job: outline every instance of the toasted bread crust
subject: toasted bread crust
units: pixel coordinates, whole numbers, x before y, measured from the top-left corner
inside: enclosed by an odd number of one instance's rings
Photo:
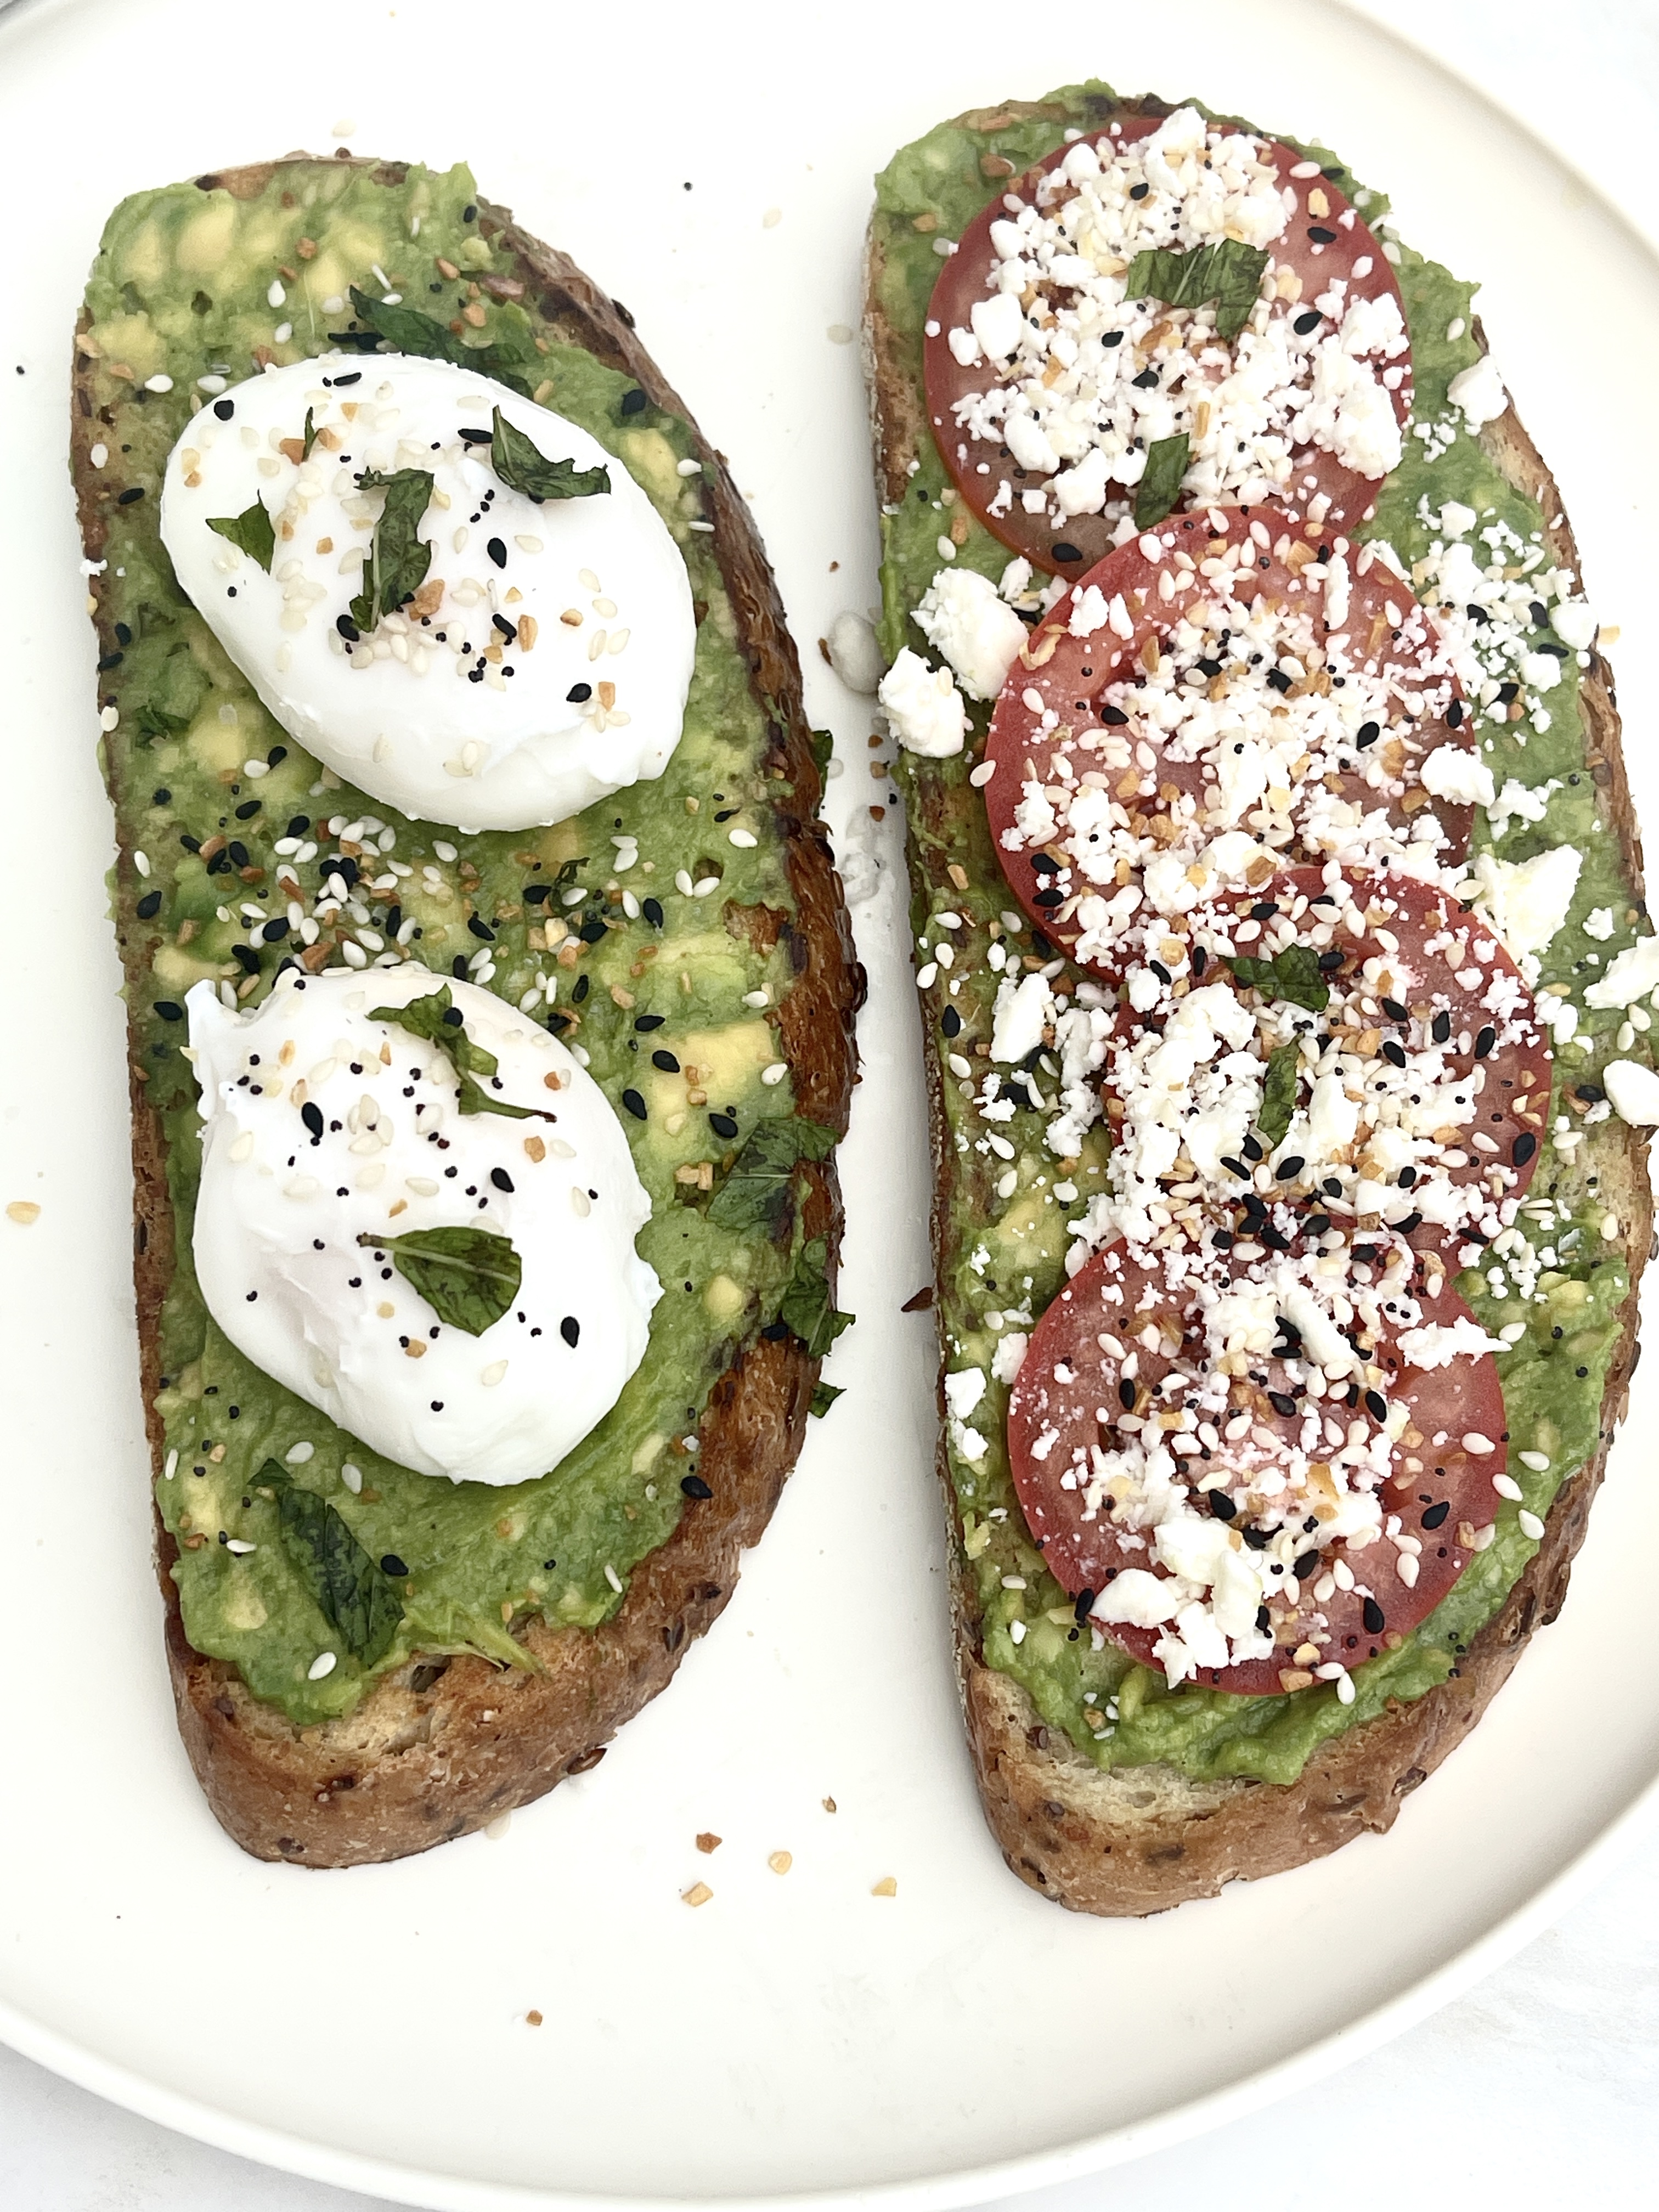
[[[521,1638],[537,1671],[504,1671],[476,1656],[414,1664],[380,1679],[349,1717],[302,1729],[252,1696],[233,1668],[194,1651],[186,1640],[173,1577],[173,1542],[157,1518],[157,1557],[171,1675],[182,1737],[214,1813],[234,1839],[255,1856],[320,1868],[397,1859],[473,1830],[596,1764],[614,1732],[667,1684],[690,1644],[724,1608],[744,1549],[762,1535],[802,1440],[817,1365],[793,1340],[752,1344],[715,1384],[701,1431],[700,1470],[713,1496],[688,1502],[676,1534],[635,1569],[617,1614],[596,1630],[559,1628],[532,1620]],[[799,662],[761,543],[720,454],[699,444],[717,554],[769,730],[769,764],[781,768],[792,795],[776,804],[798,912],[734,911],[727,919],[768,945],[787,930],[797,980],[778,1011],[781,1041],[802,1115],[844,1132],[855,1072],[854,1021],[864,990],[825,830],[814,817],[822,792],[802,702]],[[629,374],[659,407],[691,419],[635,335],[630,317],[566,258],[522,232],[506,210],[479,202],[479,222],[558,336]],[[161,1122],[145,1099],[137,1036],[131,1039],[136,1296],[149,1439],[155,1473],[161,1470],[159,1320],[175,1251]],[[88,456],[98,431],[85,364],[76,356],[71,459],[87,556],[101,558],[105,532],[98,476]],[[833,1159],[810,1170],[805,1225],[838,1254],[842,1210]],[[127,867],[120,869],[115,925],[128,974],[145,957]],[[221,171],[197,181],[245,198],[257,195],[284,161]],[[380,181],[401,182],[401,165],[365,162]],[[106,776],[118,803],[118,764],[109,760]],[[115,644],[100,617],[101,649]]]
[[[944,1443],[941,1346],[940,1435],[936,1463],[951,1532],[953,1639],[961,1696],[983,1808],[1009,1868],[1030,1886],[1071,1909],[1103,1916],[1143,1916],[1216,1893],[1227,1882],[1277,1873],[1331,1852],[1364,1830],[1387,1831],[1408,1796],[1474,1726],[1534,1631],[1559,1613],[1638,1356],[1638,1281],[1654,1241],[1645,1134],[1620,1124],[1600,1158],[1603,1196],[1618,1216],[1631,1282],[1602,1401],[1598,1449],[1558,1492],[1539,1551],[1447,1681],[1321,1746],[1291,1785],[1239,1779],[1192,1782],[1168,1765],[1102,1771],[1040,1719],[1021,1685],[984,1662],[977,1596],[962,1546],[963,1529]],[[902,499],[927,428],[921,393],[881,304],[881,240],[872,225],[866,250],[863,342],[878,498]],[[1581,686],[1589,763],[1607,831],[1619,840],[1638,899],[1644,896],[1642,848],[1628,789],[1611,671],[1595,653]],[[1540,502],[1551,557],[1579,574],[1577,550],[1554,481],[1512,407],[1480,433],[1486,452],[1509,482]],[[923,1024],[934,1181],[933,1227],[936,1270],[944,1274],[952,1190],[963,1170],[948,1133],[937,1032]],[[907,842],[912,878],[919,891],[933,889],[928,858],[950,850],[944,811]],[[989,115],[1071,117],[1049,105],[1012,102],[959,118],[970,127]],[[1151,98],[1107,106],[1106,112],[1169,112],[1168,103]]]

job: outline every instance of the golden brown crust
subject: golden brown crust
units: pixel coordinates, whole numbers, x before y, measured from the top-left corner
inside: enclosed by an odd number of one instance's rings
[[[1389,1828],[1401,1804],[1478,1721],[1534,1630],[1558,1614],[1637,1359],[1638,1278],[1650,1253],[1654,1219],[1644,1134],[1620,1123],[1600,1158],[1603,1197],[1618,1216],[1632,1281],[1603,1397],[1599,1449],[1561,1487],[1539,1551],[1448,1681],[1322,1746],[1292,1785],[1230,1779],[1194,1784],[1167,1766],[1101,1771],[1060,1733],[1042,1725],[1022,1686],[983,1662],[977,1598],[961,1546],[962,1528],[941,1434],[936,1462],[951,1533],[952,1618],[959,1685],[982,1805],[1007,1864],[1024,1882],[1071,1909],[1105,1916],[1141,1916],[1214,1893],[1229,1881],[1278,1873],[1332,1851],[1363,1831]],[[864,349],[879,497],[902,498],[926,425],[921,393],[880,306],[881,246],[872,226],[866,258]],[[1597,653],[1582,685],[1589,762],[1607,830],[1619,839],[1638,899],[1644,894],[1642,850],[1626,779],[1611,672]],[[1541,503],[1552,558],[1578,574],[1578,554],[1553,480],[1512,407],[1480,434],[1488,454],[1510,482]],[[933,1222],[936,1268],[943,1272],[949,1208],[971,1165],[959,1161],[945,1124],[937,1035],[924,1026],[935,1190]],[[914,837],[908,845],[913,881],[928,889],[926,851]],[[951,850],[944,811],[925,824],[940,854]],[[1012,102],[998,114],[1038,114],[1054,111]],[[1127,103],[1163,113],[1164,102]]]
[[[677,1533],[635,1570],[619,1613],[592,1632],[531,1622],[522,1639],[539,1671],[503,1671],[475,1656],[412,1664],[380,1680],[348,1718],[301,1729],[252,1695],[232,1667],[195,1652],[185,1639],[172,1574],[173,1541],[157,1520],[157,1565],[166,1606],[169,1662],[181,1734],[213,1811],[232,1837],[255,1856],[335,1868],[397,1858],[477,1828],[597,1763],[614,1731],[666,1685],[685,1650],[725,1607],[744,1550],[762,1534],[800,1445],[817,1368],[795,1340],[750,1346],[714,1387],[702,1425],[700,1468],[713,1496],[688,1504]],[[798,660],[760,541],[720,456],[700,444],[717,554],[769,725],[769,759],[792,795],[775,807],[787,844],[796,915],[732,910],[728,922],[769,944],[787,930],[797,980],[778,1013],[799,1111],[843,1132],[855,1075],[854,1018],[864,990],[826,833],[815,817],[821,789],[803,705]],[[691,419],[635,336],[629,317],[564,256],[527,236],[505,211],[480,202],[480,222],[559,335],[629,373],[660,407]],[[157,1324],[174,1255],[161,1122],[145,1101],[138,1040],[131,1042],[136,1287],[143,1382],[152,1461],[161,1465]],[[71,460],[88,556],[100,558],[105,533],[98,474],[88,457],[96,430],[86,364],[77,357]],[[805,1226],[838,1250],[842,1212],[833,1160],[811,1170]],[[267,163],[201,177],[200,186],[254,197],[282,164]],[[115,920],[125,962],[143,958],[129,890],[121,891]],[[386,183],[402,179],[401,164],[367,164]]]

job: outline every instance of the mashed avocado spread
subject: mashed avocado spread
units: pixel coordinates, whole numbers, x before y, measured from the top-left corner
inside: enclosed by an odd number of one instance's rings
[[[1556,1048],[1552,1125],[1564,1116],[1565,1141],[1547,1140],[1521,1219],[1457,1285],[1486,1328],[1515,1339],[1498,1359],[1517,1500],[1498,1501],[1494,1534],[1426,1621],[1353,1674],[1354,1702],[1343,1705],[1328,1683],[1273,1698],[1245,1698],[1189,1686],[1178,1689],[1074,1622],[1072,1600],[1047,1571],[1020,1515],[1003,1442],[1008,1387],[993,1377],[973,1417],[981,1455],[964,1457],[952,1423],[949,1451],[961,1547],[976,1582],[984,1660],[1020,1682],[1042,1719],[1103,1768],[1166,1761],[1190,1777],[1293,1781],[1320,1742],[1445,1680],[1537,1550],[1521,1518],[1545,1516],[1561,1482],[1595,1450],[1604,1383],[1629,1285],[1600,1180],[1617,1138],[1596,1078],[1610,1057],[1649,1052],[1620,1012],[1586,1009],[1583,988],[1649,927],[1597,801],[1606,764],[1589,759],[1577,692],[1588,654],[1561,644],[1539,605],[1533,644],[1558,661],[1559,681],[1528,690],[1542,713],[1510,720],[1514,685],[1479,720],[1481,752],[1499,791],[1512,777],[1546,799],[1537,819],[1478,816],[1474,845],[1513,863],[1565,844],[1583,856],[1569,920],[1540,954],[1540,986],[1578,1006],[1577,1035]],[[1000,1340],[1031,1326],[1063,1283],[1068,1226],[1103,1183],[1104,1134],[1091,1130],[1075,1166],[1062,1172],[1045,1146],[1043,1118],[1024,1106],[999,1127],[1012,1159],[988,1154],[967,1083],[945,1079],[943,1104],[957,1155],[939,1285],[939,1323],[948,1364],[990,1370]],[[1507,560],[1516,577],[1549,518],[1502,478],[1447,395],[1453,377],[1479,360],[1468,285],[1397,240],[1384,223],[1388,205],[1322,149],[1304,149],[1356,204],[1395,261],[1412,340],[1417,426],[1362,535],[1386,539],[1408,569],[1443,542],[1438,511],[1451,501],[1474,511],[1479,561]],[[919,392],[924,323],[941,255],[996,191],[1078,130],[1101,127],[1117,96],[1096,82],[1054,92],[1033,112],[986,111],[939,128],[900,152],[877,182],[881,304]],[[945,1061],[988,1039],[997,978],[983,956],[994,938],[1021,951],[1018,921],[969,775],[978,752],[973,744],[951,760],[898,757],[919,881],[910,917],[921,946],[948,932],[956,964],[923,999]],[[951,545],[954,561],[997,580],[1011,556],[960,504],[931,439],[924,435],[907,495],[883,514],[884,653],[930,648],[910,617]]]
[[[165,1471],[157,1488],[189,1639],[301,1724],[349,1712],[374,1675],[419,1655],[467,1652],[528,1664],[513,1626],[532,1616],[586,1628],[616,1611],[635,1565],[671,1535],[700,1481],[697,1428],[710,1389],[743,1344],[783,1310],[799,1333],[831,1334],[820,1243],[805,1246],[786,1192],[790,1159],[822,1144],[794,1121],[775,1014],[794,979],[787,923],[795,908],[776,801],[790,798],[715,556],[690,426],[650,404],[629,376],[557,340],[481,228],[471,174],[411,168],[396,182],[351,165],[279,164],[253,198],[185,184],[129,198],[108,223],[90,283],[82,348],[94,382],[92,461],[106,486],[106,565],[88,586],[116,642],[100,664],[105,747],[123,836],[118,890],[128,949],[139,1078],[164,1127],[178,1252],[161,1326]],[[683,739],[665,773],[548,830],[466,835],[408,819],[341,784],[274,723],[177,586],[155,528],[164,461],[193,411],[261,366],[320,354],[352,325],[352,286],[426,312],[466,342],[498,348],[538,401],[590,430],[648,493],[687,560],[699,626]],[[244,1008],[260,1002],[284,958],[310,968],[414,961],[486,985],[577,1049],[618,1113],[653,1208],[638,1246],[665,1285],[644,1362],[603,1423],[551,1474],[508,1489],[428,1479],[379,1458],[251,1365],[212,1325],[191,1273],[190,1232],[199,1158],[197,1086],[181,1051],[185,993],[208,978]],[[395,1635],[378,1657],[343,1652],[280,1524],[331,1538],[342,1522],[402,1606]],[[775,1204],[720,1206],[717,1195],[760,1124],[776,1161]]]

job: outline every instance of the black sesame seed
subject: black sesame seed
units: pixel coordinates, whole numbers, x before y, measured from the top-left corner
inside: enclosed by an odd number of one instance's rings
[[[1310,310],[1292,319],[1292,328],[1296,334],[1302,336],[1309,335],[1317,328],[1322,318],[1317,310]]]
[[[1213,1516],[1230,1522],[1235,1517],[1237,1509],[1234,1501],[1224,1491],[1213,1490],[1207,1493],[1209,1507]]]
[[[1445,1044],[1449,1039],[1451,1030],[1451,1018],[1449,1012],[1443,1009],[1434,1015],[1431,1026],[1431,1041],[1438,1044]]]
[[[1294,1181],[1304,1170],[1305,1160],[1300,1157],[1293,1156],[1279,1164],[1276,1172],[1278,1180],[1284,1182]]]
[[[702,1478],[694,1474],[690,1474],[682,1478],[680,1486],[685,1495],[695,1499],[706,1500],[713,1497],[712,1489]]]
[[[636,1090],[629,1087],[622,1092],[622,1103],[628,1111],[636,1119],[642,1121],[647,1119],[647,1110],[645,1100]]]
[[[560,1322],[560,1333],[564,1341],[572,1348],[576,1348],[580,1336],[580,1322],[574,1316],[565,1316]]]
[[[573,703],[583,703],[592,696],[592,686],[584,682],[578,682],[567,694],[567,701]]]
[[[468,928],[472,934],[487,942],[494,942],[496,933],[476,914],[468,918]]]
[[[161,902],[161,893],[158,890],[153,890],[143,895],[137,902],[136,912],[140,919],[148,920],[153,918],[159,911]]]
[[[659,1013],[647,1013],[635,1017],[633,1026],[637,1032],[652,1032],[663,1026],[666,1018]]]
[[[146,489],[143,487],[131,487],[121,492],[118,496],[118,503],[124,506],[130,505],[143,499]]]
[[[1364,1600],[1362,1610],[1362,1622],[1367,1632],[1373,1635],[1381,1634],[1386,1625],[1385,1616],[1381,1607],[1373,1598],[1368,1597]]]
[[[658,1049],[651,1054],[653,1066],[665,1073],[675,1073],[680,1072],[680,1063],[672,1053],[665,1049]]]
[[[1537,1150],[1537,1138],[1532,1132],[1522,1132],[1515,1139],[1512,1149],[1512,1159],[1515,1165],[1521,1166],[1532,1159]]]
[[[1062,541],[1053,544],[1051,550],[1053,558],[1058,562],[1066,563],[1079,562],[1084,557],[1080,550],[1069,543]]]
[[[508,1172],[499,1166],[490,1170],[490,1182],[495,1188],[505,1193],[512,1193],[514,1188]]]
[[[497,537],[492,537],[486,541],[486,551],[492,562],[499,568],[504,568],[507,564],[507,555],[504,541]]]
[[[1133,1382],[1126,1378],[1120,1380],[1117,1388],[1120,1402],[1125,1411],[1133,1411],[1136,1399],[1136,1389]]]
[[[1291,1395],[1270,1390],[1267,1394],[1269,1401],[1274,1411],[1285,1419],[1293,1419],[1297,1413],[1297,1401]]]
[[[641,901],[641,915],[653,927],[661,928],[665,921],[664,911],[659,900],[654,897],[647,897]]]
[[[395,1553],[389,1553],[381,1556],[380,1563],[381,1571],[390,1577],[405,1577],[409,1572],[406,1564]]]
[[[336,629],[341,637],[349,643],[355,643],[360,641],[362,633],[349,615],[343,612],[336,617]]]
[[[1495,1029],[1489,1024],[1482,1027],[1474,1041],[1474,1055],[1477,1060],[1483,1060],[1490,1055],[1494,1049],[1497,1042]]]
[[[157,1000],[154,1010],[161,1018],[170,1023],[177,1023],[185,1020],[184,1008],[175,1002]]]
[[[228,398],[222,398],[216,400],[213,404],[213,411],[216,417],[222,421],[228,421],[232,418],[234,410],[234,402]]]
[[[711,1112],[708,1116],[710,1126],[716,1134],[726,1139],[735,1139],[738,1133],[738,1122],[725,1113]]]
[[[643,391],[636,387],[621,396],[619,412],[625,418],[643,411],[648,404],[647,396]]]
[[[1306,1581],[1316,1574],[1320,1563],[1320,1553],[1316,1550],[1310,1550],[1297,1556],[1291,1563],[1291,1574],[1298,1582]]]
[[[1437,1528],[1443,1524],[1449,1516],[1450,1509],[1449,1502],[1443,1500],[1429,1507],[1421,1516],[1421,1526],[1431,1530]]]
[[[321,1109],[314,1102],[307,1101],[301,1107],[301,1119],[314,1139],[319,1139],[324,1132],[325,1123]]]
[[[1374,1389],[1366,1389],[1363,1395],[1363,1401],[1367,1411],[1375,1421],[1380,1424],[1384,1423],[1388,1417],[1388,1408],[1386,1401],[1380,1393]]]

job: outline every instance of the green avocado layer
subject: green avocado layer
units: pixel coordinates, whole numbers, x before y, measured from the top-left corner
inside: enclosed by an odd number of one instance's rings
[[[1603,1237],[1597,1168],[1614,1133],[1592,1126],[1570,1165],[1547,1139],[1531,1191],[1572,1212],[1567,1230],[1517,1226],[1548,1249],[1523,1264],[1464,1274],[1458,1286],[1487,1329],[1524,1320],[1527,1334],[1498,1359],[1519,1504],[1500,1501],[1494,1540],[1420,1627],[1354,1673],[1355,1702],[1344,1707],[1328,1684],[1275,1698],[1243,1698],[1165,1680],[1075,1629],[1070,1600],[1046,1569],[1020,1515],[1004,1447],[1006,1386],[992,1380],[973,1420],[987,1447],[976,1462],[948,1445],[961,1546],[977,1587],[985,1661],[1021,1683],[1042,1718],[1103,1768],[1165,1761],[1191,1777],[1293,1782],[1318,1744],[1444,1680],[1538,1548],[1518,1525],[1521,1510],[1544,1516],[1561,1482],[1592,1455],[1628,1272]],[[958,1158],[940,1271],[938,1315],[948,1364],[985,1370],[1005,1329],[1030,1328],[1063,1283],[1067,1224],[1103,1186],[1104,1134],[1090,1132],[1076,1170],[1064,1179],[1043,1143],[1043,1117],[1023,1107],[998,1132],[1014,1146],[1017,1188],[1000,1198],[1007,1163],[983,1157],[982,1127],[956,1082],[945,1080],[943,1103]],[[1544,820],[1493,839],[1481,811],[1475,840],[1511,862],[1568,843],[1585,856],[1569,921],[1541,957],[1541,982],[1580,1003],[1580,1036],[1556,1054],[1556,1106],[1613,1057],[1621,1014],[1583,1010],[1582,987],[1647,927],[1588,771],[1576,655],[1565,655],[1561,683],[1542,696],[1553,720],[1547,733],[1482,719],[1481,745],[1496,784],[1562,780]],[[1117,96],[1095,82],[1049,94],[1036,116],[989,110],[939,127],[901,151],[878,179],[874,229],[881,256],[880,301],[919,390],[924,319],[941,264],[939,244],[955,240],[995,191],[1079,129],[1102,127]],[[1450,379],[1480,357],[1469,325],[1473,289],[1384,232],[1393,246],[1412,339],[1416,421],[1437,426],[1432,443],[1412,436],[1363,536],[1385,538],[1408,564],[1425,553],[1434,536],[1419,509],[1456,500],[1528,539],[1549,519],[1504,483],[1447,400]],[[962,1018],[953,1037],[935,1028],[941,1059],[988,1036],[997,978],[983,960],[988,927],[1012,902],[969,778],[978,747],[942,763],[898,754],[919,877],[910,918],[920,939],[943,908],[962,915],[954,968],[924,1000],[925,1018],[937,1025],[948,1006]],[[940,456],[927,440],[906,497],[883,514],[883,651],[933,651],[909,617],[941,564],[941,532],[959,538],[954,561],[997,580],[1011,555],[957,502]],[[1377,229],[1389,207],[1322,148],[1307,148]],[[1583,924],[1595,908],[1612,908],[1613,934],[1593,944]],[[1536,1269],[1538,1297],[1522,1304],[1513,1280]],[[951,860],[967,867],[965,890],[944,872]],[[1541,1473],[1520,1463],[1522,1450],[1547,1458]],[[972,707],[975,732],[983,733],[990,709]]]
[[[498,296],[488,281],[511,266],[479,234],[474,183],[464,167],[384,183],[362,167],[281,164],[252,200],[185,184],[128,199],[109,221],[87,294],[108,565],[89,586],[117,643],[100,668],[106,751],[129,861],[120,863],[136,1048],[148,1097],[162,1116],[179,1249],[161,1327],[167,1468],[156,1495],[180,1552],[174,1571],[190,1643],[235,1665],[252,1690],[301,1723],[349,1712],[373,1676],[420,1654],[471,1652],[528,1664],[513,1627],[532,1615],[586,1628],[617,1609],[632,1569],[676,1529],[708,1389],[777,1310],[799,1254],[793,1210],[744,1230],[715,1225],[708,1197],[760,1121],[791,1115],[790,1084],[760,1079],[782,1057],[774,1012],[793,981],[787,924],[796,908],[776,801],[789,799],[709,535],[690,426],[648,404],[627,375],[548,337],[532,300]],[[280,918],[279,861],[297,875],[308,911],[340,843],[328,823],[350,831],[375,958],[412,921],[407,955],[444,974],[484,952],[483,982],[515,1006],[545,977],[557,995],[534,1012],[582,1054],[625,1127],[653,1210],[638,1247],[664,1283],[645,1359],[610,1415],[550,1475],[509,1488],[430,1480],[380,1459],[254,1368],[210,1322],[192,1277],[189,1238],[200,1155],[196,1085],[182,1053],[181,1000],[204,977],[257,1006],[298,939],[269,944],[247,976],[231,949],[247,941],[245,900]],[[177,586],[156,532],[164,460],[195,409],[267,358],[282,364],[322,352],[349,321],[353,284],[422,308],[474,342],[507,348],[537,398],[591,431],[647,490],[686,558],[700,626],[683,738],[665,773],[548,830],[471,836],[409,819],[340,783],[273,722]],[[270,1458],[342,1516],[372,1562],[395,1554],[403,1616],[391,1648],[370,1668],[346,1652],[321,1680],[309,1668],[339,1641],[281,1538],[276,1500],[258,1475]],[[311,957],[337,967],[360,926],[346,913]],[[752,942],[737,912],[760,907],[775,925]],[[619,874],[614,838],[636,838],[640,860]],[[366,889],[398,865],[394,889]]]

